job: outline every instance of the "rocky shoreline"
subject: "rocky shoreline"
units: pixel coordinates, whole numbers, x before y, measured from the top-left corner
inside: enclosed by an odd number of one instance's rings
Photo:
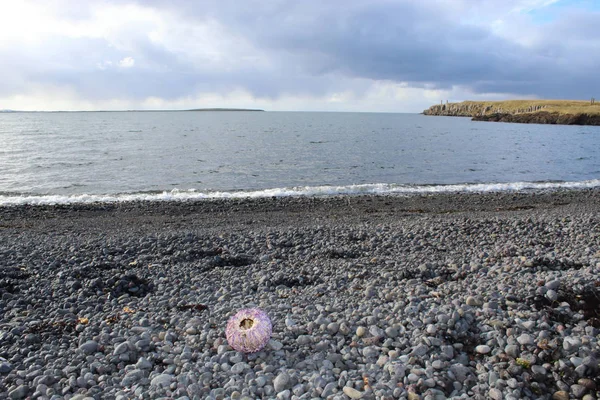
[[[548,124],[571,125],[585,125],[600,126],[600,108],[589,112],[583,112],[565,111],[559,112],[552,109],[561,103],[556,101],[546,102],[541,101],[537,105],[533,101],[497,102],[475,102],[467,101],[460,103],[451,103],[436,105],[432,106],[423,112],[424,115],[441,116],[448,116],[471,117],[473,121],[485,121],[519,123]]]
[[[0,398],[97,399],[115,398],[242,399],[266,398],[289,399],[431,399],[454,398],[495,399],[598,399],[599,378],[600,189],[576,191],[439,195],[431,196],[373,196],[51,206],[0,207]],[[273,321],[273,337],[266,349],[248,356],[234,351],[226,344],[224,332],[227,319],[242,307],[261,306]]]
[[[533,113],[517,114],[497,113],[485,115],[473,116],[472,121],[484,121],[503,122],[520,123],[547,124],[572,125],[585,125],[600,126],[600,115],[578,114],[563,114],[546,112],[542,111]]]

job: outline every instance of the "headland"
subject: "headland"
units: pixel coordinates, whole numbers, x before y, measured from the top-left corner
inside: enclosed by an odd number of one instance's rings
[[[489,121],[523,123],[577,125],[593,125],[600,126],[600,104],[593,99],[588,101],[568,100],[517,100],[495,101],[465,101],[458,103],[443,103],[432,106],[423,112],[424,115],[451,116],[471,117],[475,121]]]

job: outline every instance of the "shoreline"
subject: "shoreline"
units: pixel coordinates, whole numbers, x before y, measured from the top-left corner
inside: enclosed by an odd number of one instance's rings
[[[434,105],[423,111],[423,115],[440,116],[451,116],[470,117],[474,121],[543,124],[594,126],[600,126],[600,105],[589,101],[555,100],[506,100],[504,101],[465,101],[458,103],[450,103]]]
[[[525,210],[551,211],[556,212],[562,207],[587,209],[600,211],[600,188],[584,188],[582,189],[559,189],[491,192],[451,192],[403,195],[405,194],[306,196],[186,200],[180,201],[137,201],[58,204],[25,204],[0,206],[0,221],[37,219],[46,220],[55,220],[60,217],[72,220],[97,217],[116,221],[125,216],[132,218],[142,217],[146,219],[153,218],[166,221],[183,216],[201,219],[213,219],[224,218],[223,223],[235,223],[236,218],[252,219],[252,214],[259,214],[268,217],[275,216],[279,218],[308,213],[321,216],[332,215],[338,218],[356,218],[366,213],[387,217],[424,214],[443,214],[514,211]]]
[[[464,193],[403,196],[340,196],[321,198],[286,198],[0,207],[0,392],[17,399],[29,396],[55,398],[210,398],[367,399],[466,398],[577,398],[600,395],[599,389],[600,287],[600,188],[534,192]],[[228,318],[244,307],[261,307],[273,321],[273,339],[259,352],[245,356],[228,347],[224,332]]]

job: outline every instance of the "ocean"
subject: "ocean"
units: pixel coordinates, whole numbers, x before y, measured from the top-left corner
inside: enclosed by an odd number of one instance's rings
[[[103,201],[156,200],[168,201],[213,198],[338,195],[395,193],[400,194],[465,191],[497,191],[600,187],[600,127],[516,124],[473,122],[468,118],[423,116],[418,114],[281,112],[219,112],[87,112],[65,113],[0,113],[0,205],[80,203]]]

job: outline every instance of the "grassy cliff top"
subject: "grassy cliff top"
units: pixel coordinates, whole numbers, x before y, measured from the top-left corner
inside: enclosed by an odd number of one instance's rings
[[[539,106],[543,107],[542,111],[553,112],[557,112],[563,114],[600,114],[600,100],[597,100],[595,104],[591,105],[589,100],[584,101],[578,100],[506,100],[504,101],[465,101],[461,103],[453,103],[467,106],[470,105],[479,106],[483,108],[490,106],[494,109],[501,108],[503,112],[510,113],[516,113],[520,110],[526,109],[532,107]]]

